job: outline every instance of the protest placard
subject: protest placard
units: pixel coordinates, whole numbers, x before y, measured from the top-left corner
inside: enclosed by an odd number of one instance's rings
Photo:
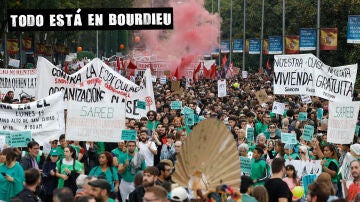
[[[6,143],[6,136],[0,135],[0,150],[2,151],[4,147],[4,146]]]
[[[218,80],[218,97],[223,97],[227,96],[226,85],[226,80]]]
[[[304,129],[302,136],[303,140],[310,141],[312,140],[314,132],[314,126],[310,125],[306,125],[305,124]]]
[[[278,102],[274,101],[273,104],[272,113],[279,114],[279,115],[283,115],[285,108],[285,104],[283,103]]]
[[[194,114],[190,114],[192,113],[188,114],[185,114],[185,124],[189,126],[195,125],[194,124]]]
[[[10,146],[13,147],[27,147],[28,141],[29,143],[32,139],[32,136],[30,131],[11,131],[10,135],[11,137],[11,142]]]
[[[323,114],[323,108],[318,108],[317,113],[317,120],[322,120]]]
[[[173,109],[181,109],[182,107],[182,101],[171,101],[170,108]]]
[[[21,96],[34,97],[35,95],[36,85],[36,81],[37,73],[36,69],[4,69],[0,68],[0,100],[4,99],[5,94],[9,91],[14,91],[14,98],[20,100]]]
[[[274,94],[300,94],[312,96],[317,96],[332,101],[340,102],[351,101],[357,73],[357,64],[344,66],[332,67],[326,65],[320,60],[312,54],[294,54],[290,55],[274,55]]]
[[[194,110],[186,106],[182,109],[182,114],[194,114]]]
[[[245,79],[248,77],[248,71],[242,71],[242,78]]]
[[[165,85],[167,81],[167,77],[165,76],[161,76],[160,79],[160,84],[164,85],[164,83]]]
[[[301,95],[301,97],[302,103],[308,104],[313,102],[312,101],[312,100],[310,96],[308,95]]]
[[[249,158],[245,158],[247,157],[240,156],[240,164],[241,172],[244,174],[248,176],[250,176],[251,172],[251,159]]]
[[[36,98],[42,98],[59,91],[64,91],[64,101],[66,102],[70,100],[82,102],[118,103],[122,102],[126,104],[126,116],[129,118],[135,118],[139,119],[147,114],[148,110],[156,110],[154,95],[153,90],[152,77],[150,68],[145,71],[144,77],[139,86],[122,76],[117,72],[112,69],[102,61],[100,59],[96,58],[76,72],[70,75],[67,74],[47,60],[39,56],[37,64],[37,75],[39,79],[36,80]],[[147,109],[140,109],[136,107],[138,100],[147,101]]]
[[[354,133],[359,111],[360,102],[329,102],[329,114],[327,134],[327,141],[331,143],[340,144],[349,144],[353,142]]]
[[[259,104],[266,103],[268,100],[268,96],[265,90],[266,89],[261,89],[261,90],[256,92],[255,95],[259,103]]]
[[[14,104],[0,103],[0,129],[4,130],[19,131],[31,131],[33,138],[40,143],[44,141],[48,141],[49,137],[66,133],[65,132],[64,115],[64,103],[62,99],[64,93],[60,92],[51,95],[33,102],[21,104]]]
[[[137,103],[137,108],[142,109],[146,109],[146,104],[148,104],[144,101],[138,100]]]
[[[176,92],[180,90],[180,81],[178,80],[174,81],[171,81],[171,90],[172,92]]]
[[[121,133],[121,140],[128,141],[136,141],[137,132],[134,130],[122,130]]]
[[[247,142],[251,142],[254,141],[254,128],[250,127],[252,128],[247,128],[247,134],[246,132],[247,136],[246,139],[247,137]]]
[[[288,133],[281,133],[281,139],[282,143],[289,144],[295,144],[297,143],[296,134]]]
[[[67,140],[87,141],[104,142],[119,142],[120,138],[119,132],[125,128],[125,103],[110,103],[106,104],[102,103],[87,103],[83,102],[69,101],[68,104],[66,135]]]
[[[307,112],[299,112],[298,116],[298,120],[301,121],[306,121],[307,119]]]

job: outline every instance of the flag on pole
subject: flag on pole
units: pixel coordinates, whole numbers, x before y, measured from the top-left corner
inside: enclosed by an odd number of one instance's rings
[[[227,58],[225,54],[222,59],[222,69],[223,67],[224,69],[227,62]]]

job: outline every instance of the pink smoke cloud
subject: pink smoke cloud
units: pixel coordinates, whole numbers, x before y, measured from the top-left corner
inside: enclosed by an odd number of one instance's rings
[[[183,75],[183,70],[193,62],[197,62],[198,56],[210,52],[214,47],[218,46],[219,28],[220,19],[218,15],[209,13],[204,7],[204,0],[182,0],[181,4],[174,1],[170,1],[170,7],[173,7],[174,15],[174,30],[158,31],[151,31],[145,30],[141,31],[141,38],[154,55],[167,61],[170,63],[170,70],[173,74],[178,66],[180,75]]]

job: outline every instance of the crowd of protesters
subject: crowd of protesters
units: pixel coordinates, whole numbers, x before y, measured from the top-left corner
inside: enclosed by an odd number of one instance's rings
[[[242,175],[240,191],[243,201],[288,201],[297,200],[320,201],[360,201],[360,140],[355,134],[353,144],[340,145],[327,142],[328,101],[316,97],[308,104],[303,103],[299,95],[273,95],[272,78],[264,74],[254,74],[245,79],[238,77],[227,80],[227,96],[219,98],[217,94],[217,81],[202,79],[190,83],[182,79],[180,85],[182,90],[175,92],[171,90],[171,81],[161,85],[159,79],[154,85],[154,94],[156,102],[156,111],[149,111],[146,116],[138,120],[126,118],[126,128],[136,130],[138,135],[137,141],[122,141],[115,143],[66,141],[66,135],[50,140],[51,148],[49,155],[39,151],[41,146],[35,141],[29,142],[26,152],[22,152],[17,148],[6,148],[2,150],[0,158],[1,163],[0,170],[0,201],[115,201],[186,201],[194,198],[193,191],[183,187],[174,187],[175,182],[171,178],[176,162],[177,156],[190,133],[193,126],[186,125],[180,110],[170,109],[171,101],[182,101],[183,106],[193,109],[195,114],[203,118],[217,118],[227,126],[234,138],[239,156],[251,158],[251,173]],[[302,180],[297,177],[295,168],[291,165],[285,165],[285,160],[310,160],[321,160],[322,174],[308,187],[308,195],[301,198],[294,197],[292,191],[297,186],[302,185]],[[345,166],[354,181],[343,192],[340,171]],[[302,136],[305,124],[314,126],[315,132],[312,141],[305,141]],[[281,132],[295,134],[298,144],[285,144],[281,142]],[[279,115],[271,113],[274,101],[285,103],[286,113]],[[210,194],[200,194],[200,200],[221,200],[220,194],[224,191],[219,188],[218,192]],[[269,99],[264,103],[260,103],[254,94],[263,88]],[[254,140],[247,141],[248,128],[254,128]],[[300,112],[308,113],[307,120],[303,121],[297,120]],[[4,102],[11,103],[15,96],[9,91]],[[321,120],[317,119],[317,108],[322,108],[324,113]],[[347,165],[343,164],[345,157],[352,159]],[[319,179],[321,176],[329,181]],[[358,97],[355,91],[354,100]]]

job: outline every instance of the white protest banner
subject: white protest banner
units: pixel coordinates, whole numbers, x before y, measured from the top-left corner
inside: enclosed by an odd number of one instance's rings
[[[142,117],[146,117],[148,110],[152,110],[156,111],[156,107],[155,102],[153,87],[151,71],[150,68],[146,69],[142,80],[140,84],[140,91],[137,93],[133,93],[132,97],[130,99],[126,97],[126,117],[131,118],[139,119]],[[145,109],[137,108],[132,108],[132,106],[137,106],[137,101],[142,101],[146,102],[146,107]]]
[[[312,96],[316,96],[333,101],[351,101],[357,72],[357,64],[337,67],[331,67],[325,64],[312,54],[297,54],[293,55],[275,55],[274,66],[274,94],[300,94]]]
[[[8,91],[14,91],[14,98],[20,100],[21,96],[26,96],[31,97],[35,96],[36,84],[36,78],[37,76],[36,69],[1,69],[0,67],[0,98],[3,99],[5,95]]]
[[[329,102],[329,114],[327,134],[328,142],[339,144],[349,144],[353,142],[354,133],[358,116],[360,102]]]
[[[41,144],[43,142],[47,141],[52,136],[58,136],[65,133],[64,114],[64,103],[62,98],[64,93],[58,92],[54,94],[38,100],[37,101],[23,104],[10,104],[0,103],[0,130],[23,131],[31,131],[32,137]]]
[[[9,58],[9,61],[8,65],[16,68],[19,68],[20,64],[20,60]]]
[[[322,171],[321,160],[310,160],[306,161],[302,160],[290,160],[286,159],[285,161],[285,165],[289,165],[289,164],[294,166],[296,171],[297,171],[297,176],[300,180],[303,176],[311,174],[320,175]]]
[[[285,110],[285,103],[282,103],[274,101],[273,104],[272,113],[279,114],[279,115],[283,115]]]
[[[226,80],[218,80],[218,97],[223,97],[227,96],[226,85]]]
[[[115,103],[124,102],[126,107],[126,112],[128,117],[140,116],[137,111],[136,104],[138,98],[143,96],[138,95],[141,89],[141,87],[132,82],[113,70],[104,63],[100,59],[96,58],[75,73],[70,75],[67,74],[52,64],[47,60],[45,58],[39,57],[37,65],[37,76],[38,74],[36,96],[38,99],[62,90],[64,91],[64,99],[66,102],[70,100],[81,102],[90,102]]]
[[[68,104],[67,120],[66,133],[66,137],[68,140],[87,141],[114,142],[119,142],[121,139],[121,130],[125,129],[125,103],[122,102],[118,103],[108,103],[106,104],[97,102],[97,103],[78,102],[74,101],[69,101]]]

